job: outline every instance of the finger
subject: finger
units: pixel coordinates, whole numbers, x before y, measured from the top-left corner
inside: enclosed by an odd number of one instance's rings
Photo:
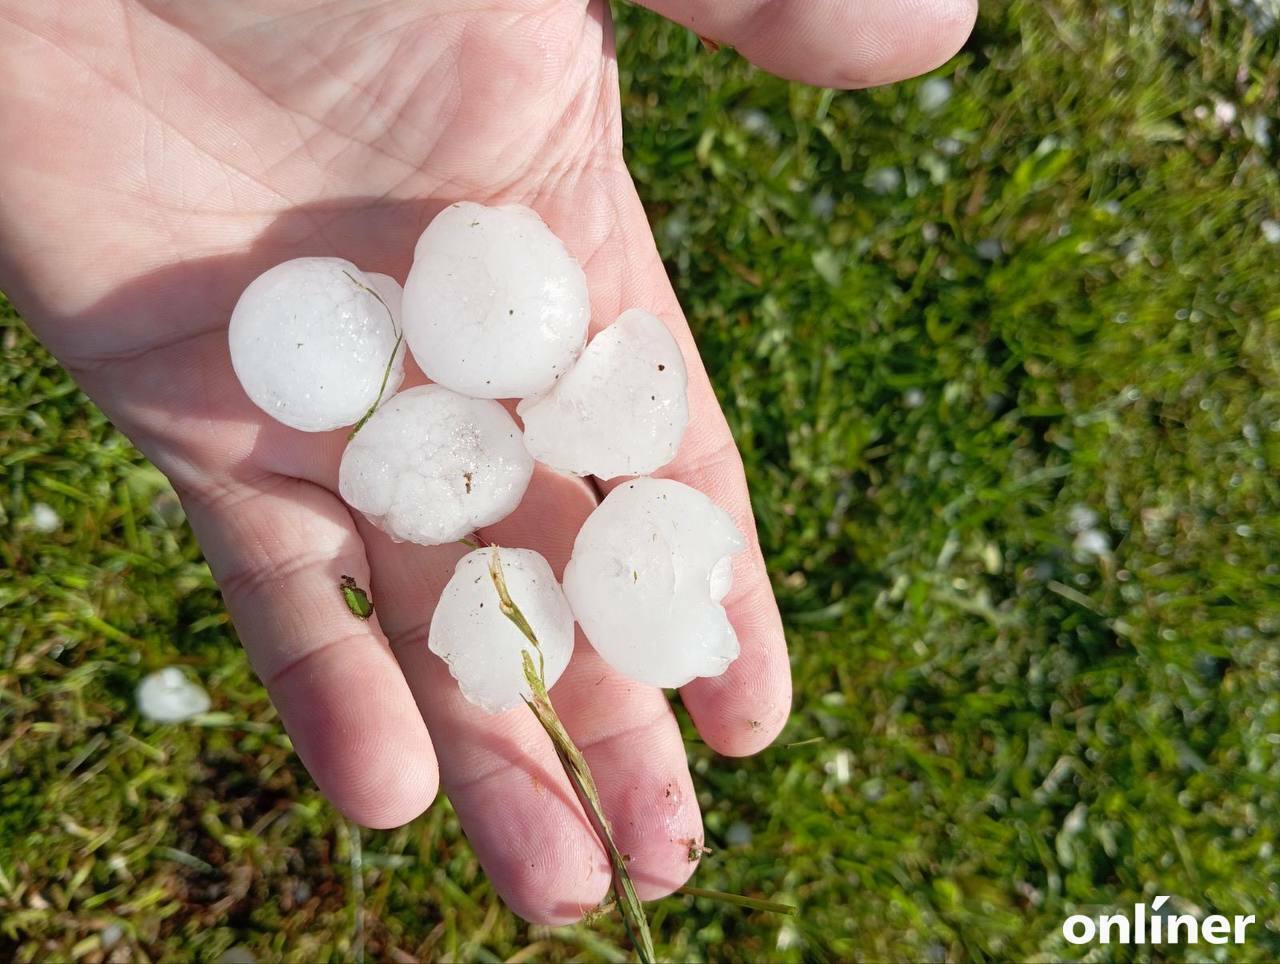
[[[662,690],[630,681],[608,667],[579,632],[572,662],[552,691],[553,703],[573,741],[584,753],[593,775],[617,846],[628,858],[628,869],[640,898],[647,900],[665,897],[685,882],[697,865],[703,839],[702,821],[678,725]],[[569,480],[540,466],[519,513],[484,531],[485,536],[500,545],[535,548],[547,558],[559,580],[570,557],[574,536],[596,504],[595,494],[580,480]]]
[[[531,714],[523,708],[495,717],[467,704],[441,662],[425,646],[430,612],[463,548],[446,547],[430,550],[385,543],[374,554],[378,591],[384,598],[405,602],[404,614],[394,601],[392,638],[440,750],[442,780],[482,864],[504,900],[522,917],[541,923],[564,923],[578,918],[606,894],[611,878],[603,850],[575,797],[550,744]],[[677,726],[661,693],[609,675],[580,638],[572,663],[550,695],[569,732],[586,756],[620,848],[631,857],[629,866],[639,892],[646,898],[663,896],[684,882],[694,865],[688,858],[691,841],[702,842],[701,823]],[[519,513],[483,534],[500,545],[538,549],[559,572],[568,557],[573,533],[596,502],[590,487],[539,468]]]
[[[536,923],[561,924],[576,920],[600,902],[612,880],[607,860],[550,743],[532,714],[522,707],[494,717],[466,702],[444,664],[426,648],[431,615],[455,564],[467,550],[459,544],[428,548],[393,542],[363,519],[358,526],[369,553],[374,603],[437,748],[442,783],[490,880],[508,905],[519,915]],[[540,467],[518,513],[529,521],[485,531],[485,536],[504,546],[537,548],[550,558],[567,560],[579,524],[596,502],[588,483],[567,479]],[[310,436],[305,450],[289,445],[288,432],[278,439],[269,424],[256,439],[254,458],[279,472],[303,474],[325,489],[335,490],[345,431]],[[404,388],[426,382],[417,366],[407,358]],[[553,693],[558,707],[560,686]],[[630,712],[624,702],[617,711]],[[665,879],[656,869],[654,880]]]
[[[734,558],[734,587],[723,603],[740,641],[741,655],[721,677],[694,681],[681,690],[682,698],[705,741],[720,753],[737,756],[755,753],[772,742],[788,718],[791,696],[790,672],[781,621],[759,545],[741,459],[653,241],[647,218],[628,175],[620,169],[592,173],[574,186],[575,202],[548,200],[545,214],[585,262],[592,299],[593,328],[604,327],[628,307],[643,307],[664,319],[680,346],[689,372],[689,425],[676,458],[654,475],[675,479],[698,489],[729,514],[747,540],[747,549]],[[621,480],[600,483],[606,491]]]
[[[970,34],[977,14],[977,0],[753,0],[731,4],[720,0],[640,0],[646,6],[712,40],[730,45],[758,66],[784,77],[825,87],[858,88],[893,82],[931,70],[954,56]]]
[[[550,925],[571,924],[600,903],[608,891],[611,879],[608,863],[543,730],[524,706],[494,717],[467,702],[443,663],[427,650],[425,624],[420,630],[408,624],[403,633],[393,636],[400,662],[439,749],[442,785],[479,860],[497,892],[512,911],[529,922]],[[388,555],[388,562],[400,556],[401,575],[417,575],[419,600],[432,563],[424,567],[417,549],[397,545]],[[380,592],[392,598],[408,588],[391,579],[380,582]],[[430,590],[437,597],[446,580],[442,577]],[[440,576],[452,570],[452,559]],[[428,612],[435,599],[425,602]]]
[[[301,759],[321,789],[340,811],[357,822],[377,829],[402,825],[420,814],[434,799],[438,782],[435,757],[427,730],[375,615],[365,622],[350,612],[339,589],[342,575],[349,575],[364,587],[370,584],[364,549],[347,510],[333,495],[310,483],[279,476],[266,475],[222,489],[217,497],[185,495],[189,516],[254,668],[264,682]]]
[[[467,550],[463,545],[425,548],[392,541],[363,524],[373,566],[375,591],[386,629],[438,749],[442,784],[487,875],[508,906],[521,917],[540,924],[565,924],[576,920],[600,902],[611,884],[608,862],[547,737],[533,715],[524,706],[493,716],[466,701],[443,663],[427,647],[431,615],[456,562]],[[538,527],[556,533],[558,497],[549,497],[550,513],[539,518]],[[544,480],[550,473],[536,473]]]
[[[628,858],[628,870],[641,900],[655,900],[669,895],[688,880],[700,858],[704,834],[700,812],[679,727],[661,690],[627,680],[604,663],[579,631],[575,657],[554,690],[554,702],[561,719],[591,767],[618,850]]]

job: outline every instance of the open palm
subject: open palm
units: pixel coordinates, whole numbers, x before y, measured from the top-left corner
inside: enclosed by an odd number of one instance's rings
[[[525,203],[537,209],[587,269],[596,328],[630,306],[650,309],[671,325],[690,365],[691,424],[677,460],[664,471],[708,493],[751,537],[726,603],[743,652],[725,676],[686,685],[681,696],[708,744],[726,754],[751,754],[769,743],[787,718],[791,690],[780,622],[759,551],[740,463],[622,162],[617,80],[607,10],[602,0],[46,0],[0,0],[0,280],[43,340],[105,411],[175,483],[252,660],[310,772],[339,809],[363,824],[390,827],[412,819],[434,799],[439,775],[487,872],[512,908],[529,919],[554,923],[577,918],[607,891],[609,867],[538,725],[524,709],[492,718],[466,704],[424,642],[433,604],[464,548],[396,545],[348,511],[334,493],[344,432],[303,436],[265,418],[243,395],[230,369],[225,328],[236,297],[250,279],[273,263],[304,255],[338,255],[404,280],[415,239],[439,208],[458,199]],[[580,640],[573,663],[552,693],[558,709],[590,763],[641,896],[659,897],[685,881],[703,833],[678,729],[661,692],[618,678]],[[954,51],[973,24],[974,0],[751,0],[649,0],[648,5],[788,76],[840,87],[882,82],[932,67]],[[602,488],[539,468],[522,507],[484,538],[541,551],[558,571]],[[345,573],[372,587],[377,613],[367,624],[350,616],[336,587]]]

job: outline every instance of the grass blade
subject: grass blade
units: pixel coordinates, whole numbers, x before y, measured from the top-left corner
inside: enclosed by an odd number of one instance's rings
[[[533,629],[508,592],[502,572],[499,550],[495,545],[490,554],[490,574],[498,594],[502,613],[521,631],[537,655],[537,666],[528,648],[522,654],[525,676],[533,696],[527,704],[552,741],[559,759],[609,857],[615,893],[624,924],[641,962],[654,962],[656,957],[646,916],[626,866],[626,859],[619,851],[613,839],[597,788],[585,758],[567,733],[552,704],[546,686],[541,649]]]

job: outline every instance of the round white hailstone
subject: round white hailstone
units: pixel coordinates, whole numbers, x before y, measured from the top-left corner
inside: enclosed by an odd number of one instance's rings
[[[480,527],[500,521],[518,506],[528,486],[534,466],[512,418],[499,402],[464,397],[436,384],[404,390],[384,403],[349,443],[343,455],[339,473],[339,489],[343,499],[395,539],[428,546],[460,540]]]
[[[951,98],[953,93],[952,83],[948,78],[935,76],[924,81],[919,88],[917,94],[919,105],[924,112],[930,114],[935,113],[943,108]]]
[[[669,462],[675,456],[688,421],[687,374],[680,349],[667,327],[654,315],[635,308],[622,314],[613,324],[595,336],[574,365],[545,396],[522,400],[517,410],[524,422],[525,443],[533,457],[561,471],[607,479],[620,476],[649,474]]]
[[[564,577],[564,589],[574,613],[592,645],[611,666],[632,680],[663,687],[678,687],[697,677],[720,675],[739,654],[738,640],[721,603],[732,583],[731,557],[745,548],[745,540],[728,515],[697,490],[671,480],[640,478],[615,488],[587,519],[578,535]]]
[[[211,705],[209,696],[202,687],[188,679],[179,667],[166,667],[148,675],[139,682],[135,695],[138,709],[142,716],[150,720],[162,723],[182,722],[207,711]]]
[[[55,509],[43,502],[37,502],[31,506],[31,525],[38,532],[42,534],[49,534],[55,532],[61,527],[62,521]]]
[[[429,649],[446,662],[466,699],[490,713],[501,713],[533,697],[524,675],[522,652],[529,649],[536,667],[539,658],[527,639],[501,611],[499,600],[489,569],[493,549],[483,548],[465,555],[459,562],[436,607],[429,630]],[[548,689],[557,681],[569,663],[574,643],[574,617],[546,558],[532,550],[502,548],[499,556],[508,592],[533,629],[542,654],[544,679]]]
[[[396,348],[400,287],[386,275],[365,275],[350,262],[339,258],[309,257],[287,261],[268,270],[248,285],[233,310],[229,330],[231,360],[238,379],[251,400],[272,418],[301,431],[326,431],[353,425],[374,405],[386,375],[384,397],[396,391],[403,378],[404,344]],[[389,375],[386,370],[394,348],[396,353]]]
[[[520,398],[545,392],[570,366],[584,345],[590,313],[585,272],[533,210],[520,206],[490,207],[464,201],[442,210],[420,237],[405,288],[404,317],[406,338],[417,362],[431,380],[468,396],[483,398]]]

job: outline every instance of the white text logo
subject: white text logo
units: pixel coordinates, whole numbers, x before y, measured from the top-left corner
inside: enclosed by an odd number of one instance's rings
[[[1255,915],[1236,915],[1230,918],[1224,915],[1210,915],[1201,920],[1190,914],[1158,913],[1169,898],[1163,894],[1153,900],[1149,911],[1146,904],[1136,903],[1131,917],[1120,914],[1093,917],[1077,914],[1067,918],[1062,927],[1063,937],[1074,946],[1097,942],[1103,944],[1196,944],[1202,941],[1216,945],[1245,943],[1247,926],[1255,922]]]

